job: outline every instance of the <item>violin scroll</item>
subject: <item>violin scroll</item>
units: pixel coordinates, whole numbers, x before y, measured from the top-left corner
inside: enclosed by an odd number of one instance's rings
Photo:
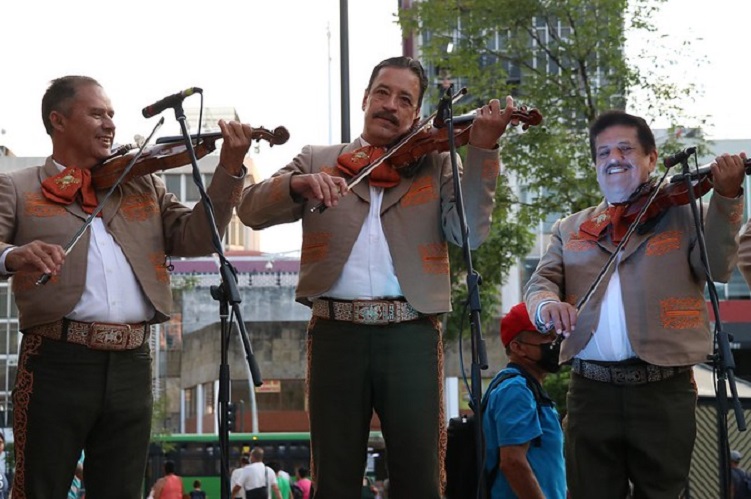
[[[541,124],[543,120],[543,117],[539,110],[535,108],[527,110],[526,106],[523,106],[512,112],[511,118],[512,122],[517,121],[523,123],[522,129],[526,131],[531,126],[536,126]]]
[[[271,131],[270,131],[262,127],[252,129],[252,139],[257,141],[264,140],[268,142],[270,146],[279,145],[286,143],[290,137],[289,133],[285,127],[280,126]]]

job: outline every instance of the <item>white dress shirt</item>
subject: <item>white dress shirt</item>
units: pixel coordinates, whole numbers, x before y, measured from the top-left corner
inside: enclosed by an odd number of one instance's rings
[[[395,273],[393,262],[385,235],[382,227],[380,214],[384,192],[383,188],[370,186],[370,210],[362,226],[358,237],[338,279],[333,285],[323,296],[331,298],[346,299],[370,299],[386,297],[398,297],[403,295],[402,291]],[[360,141],[363,146],[368,145],[360,136]]]

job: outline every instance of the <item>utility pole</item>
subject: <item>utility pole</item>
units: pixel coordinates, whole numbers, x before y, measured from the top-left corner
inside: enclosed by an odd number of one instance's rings
[[[347,0],[340,0],[340,46],[341,60],[340,64],[341,68],[341,133],[342,143],[350,143],[350,114],[349,97],[350,93],[349,84],[349,70],[348,21],[348,4]]]

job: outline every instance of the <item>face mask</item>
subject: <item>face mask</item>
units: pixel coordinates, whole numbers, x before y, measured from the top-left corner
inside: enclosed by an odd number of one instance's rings
[[[559,371],[561,367],[559,363],[560,347],[560,342],[554,340],[553,342],[539,345],[541,355],[540,359],[536,362],[539,367],[548,372],[555,373]]]

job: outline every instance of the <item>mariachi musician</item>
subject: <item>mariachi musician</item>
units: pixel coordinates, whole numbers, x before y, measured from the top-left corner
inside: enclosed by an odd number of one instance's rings
[[[706,275],[690,205],[668,206],[642,221],[618,253],[616,249],[628,232],[632,208],[645,198],[658,157],[654,136],[644,119],[618,110],[601,114],[590,127],[590,145],[598,182],[605,199],[601,204],[566,217],[554,224],[551,243],[526,287],[525,298],[530,316],[541,331],[551,328],[567,337],[561,344],[560,362],[571,362],[573,372],[568,393],[565,444],[568,485],[573,499],[625,497],[631,481],[635,497],[677,498],[686,484],[696,431],[696,391],[691,366],[706,361],[712,345],[704,292]],[[733,268],[737,249],[736,237],[742,218],[743,156],[723,155],[710,167],[714,191],[704,220],[709,269],[715,281],[727,281]],[[584,298],[612,255],[614,259],[601,284],[579,310],[574,305]]]
[[[303,233],[300,276],[295,299],[313,308],[308,337],[308,380],[314,486],[317,496],[329,499],[360,497],[372,411],[378,414],[386,442],[391,493],[396,497],[440,498],[445,435],[442,399],[442,353],[439,315],[450,311],[450,280],[447,242],[461,245],[460,221],[457,213],[449,153],[430,152],[419,159],[406,176],[385,162],[349,191],[347,180],[383,155],[385,149],[406,135],[418,121],[427,80],[421,63],[406,56],[384,60],[374,68],[363,97],[364,125],[362,135],[350,144],[305,147],[295,159],[267,180],[246,188],[238,213],[243,222],[256,230],[302,219]],[[497,99],[478,109],[468,138],[467,165],[461,178],[471,247],[477,247],[488,235],[497,179],[500,171],[498,140],[513,117],[514,102],[509,96],[503,109]],[[311,210],[320,202],[326,211]]]

